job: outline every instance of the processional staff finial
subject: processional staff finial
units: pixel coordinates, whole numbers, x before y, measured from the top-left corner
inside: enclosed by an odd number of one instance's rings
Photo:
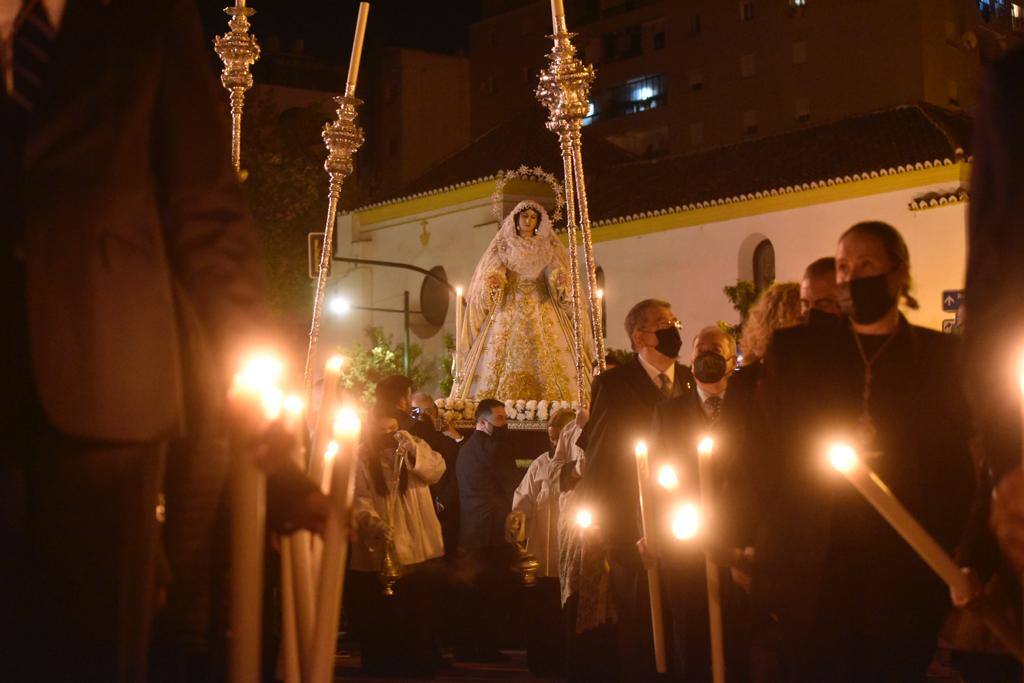
[[[583,367],[582,311],[580,301],[579,269],[577,249],[577,230],[582,233],[591,333],[597,358],[597,369],[605,370],[605,350],[588,205],[582,159],[581,132],[583,119],[588,115],[590,88],[595,76],[593,67],[582,63],[577,57],[572,41],[573,34],[567,31],[563,0],[551,0],[554,45],[548,56],[549,65],[540,75],[535,97],[550,111],[546,127],[558,135],[563,164],[569,261],[573,274],[571,291],[573,302],[573,328],[576,346],[578,394],[582,405],[585,400],[584,382],[589,381],[590,369]]]

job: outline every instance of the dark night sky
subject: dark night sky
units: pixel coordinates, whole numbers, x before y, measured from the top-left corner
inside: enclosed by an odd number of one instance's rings
[[[450,53],[466,50],[468,43],[468,25],[479,16],[479,0],[372,0],[366,38],[368,46],[394,45]],[[284,48],[297,39],[305,40],[305,53],[336,62],[347,63],[359,0],[249,0],[247,4],[258,12],[251,18],[252,30],[263,46],[271,36],[277,36]],[[227,32],[227,16],[221,10],[234,0],[198,0],[208,36]]]

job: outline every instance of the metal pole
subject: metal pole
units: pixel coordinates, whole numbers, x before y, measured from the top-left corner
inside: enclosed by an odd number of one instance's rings
[[[406,290],[404,293],[403,310],[404,320],[404,337],[403,360],[404,373],[406,377],[410,377],[410,293]]]

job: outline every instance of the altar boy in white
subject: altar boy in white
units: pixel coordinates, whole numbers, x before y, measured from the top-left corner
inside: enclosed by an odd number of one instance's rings
[[[444,554],[441,528],[435,512],[429,486],[437,482],[446,470],[443,458],[422,440],[398,429],[397,420],[391,410],[382,407],[371,414],[370,433],[360,448],[354,506],[354,516],[357,533],[350,562],[352,588],[347,603],[360,645],[364,671],[377,675],[422,676],[432,675],[440,660],[435,644],[435,600],[439,571],[435,561]],[[381,574],[386,552],[401,566],[401,576],[394,588],[394,596],[384,596]]]

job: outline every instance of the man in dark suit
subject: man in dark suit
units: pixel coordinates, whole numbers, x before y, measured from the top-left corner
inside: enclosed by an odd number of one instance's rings
[[[185,433],[183,352],[178,312],[185,306],[195,311],[218,368],[217,382],[223,390],[242,347],[251,344],[260,319],[261,290],[255,237],[230,161],[225,116],[218,110],[216,89],[194,4],[184,0],[159,4],[120,2],[27,2],[14,24],[11,90],[0,92],[0,291],[7,320],[0,353],[5,386],[0,419],[0,583],[3,593],[0,668],[8,680],[143,680],[157,541],[156,506],[167,442]]]
[[[590,417],[577,443],[586,453],[586,465],[578,488],[580,499],[593,509],[608,553],[611,570],[611,598],[617,614],[616,637],[619,643],[620,676],[629,681],[653,676],[654,666],[646,575],[636,543],[641,538],[634,453],[636,441],[648,438],[656,405],[664,400],[684,394],[692,385],[692,377],[688,369],[675,360],[682,345],[678,320],[667,302],[649,299],[638,303],[626,314],[625,327],[636,355],[630,362],[599,375],[593,383]],[[580,605],[591,602],[582,592],[594,588],[593,583],[581,586]]]
[[[513,558],[513,549],[505,539],[505,519],[511,511],[513,495],[521,477],[506,446],[507,420],[504,404],[494,399],[482,399],[476,407],[476,430],[462,443],[456,465],[460,509],[459,538],[458,543],[462,577],[469,582],[470,589],[465,605],[464,631],[457,655],[461,657],[487,660],[497,658],[500,632],[505,613],[512,577],[509,566]]]
[[[653,467],[666,461],[674,467],[681,485],[691,498],[699,499],[699,477],[696,446],[704,437],[711,437],[714,443],[712,466],[716,508],[710,512],[716,534],[707,544],[719,562],[729,561],[745,547],[752,544],[750,505],[742,456],[752,398],[749,383],[735,382],[736,345],[732,337],[715,325],[701,330],[694,338],[691,359],[694,387],[682,395],[660,403],[655,412],[652,440]],[[708,613],[704,547],[668,541],[661,553],[664,580],[668,588],[668,599],[678,674],[686,680],[700,681],[710,677]],[[722,567],[721,580],[730,679],[743,680],[746,674],[745,638],[737,611],[742,601],[741,589],[731,582],[729,567]]]

